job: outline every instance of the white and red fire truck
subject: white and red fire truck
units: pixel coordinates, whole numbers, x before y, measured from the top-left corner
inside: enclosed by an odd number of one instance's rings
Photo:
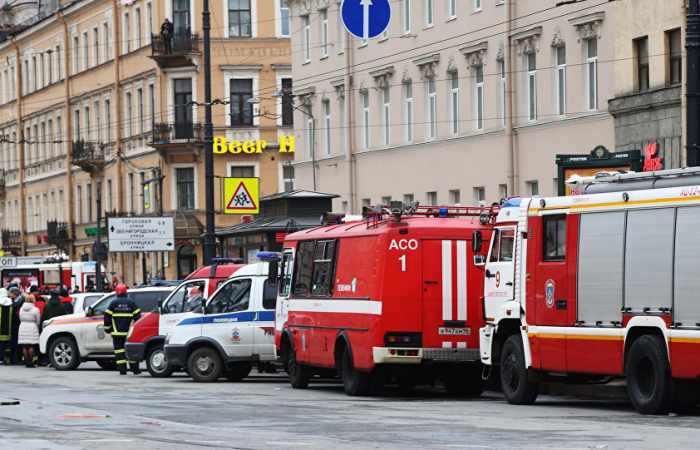
[[[42,293],[62,286],[69,289],[77,287],[83,292],[95,286],[95,276],[96,262],[73,262],[52,257],[16,257],[17,266],[11,267],[4,267],[0,269],[0,279],[4,287],[12,283],[16,284],[24,290],[28,290],[30,286],[36,285]],[[102,271],[103,275],[105,271],[103,266]]]
[[[568,197],[511,199],[503,205],[498,215],[485,272],[484,309],[487,323],[480,331],[481,361],[487,365],[500,365],[502,388],[508,401],[517,405],[535,402],[540,383],[553,379],[599,381],[609,377],[626,377],[628,396],[638,412],[652,414],[690,406],[698,402],[698,379],[700,375],[700,238],[700,171],[684,169],[640,174],[623,174],[598,178],[582,190],[582,195]]]
[[[412,207],[408,209],[376,209],[363,220],[306,230],[287,236],[282,256],[281,283],[276,315],[276,343],[278,354],[286,367],[293,387],[305,388],[314,374],[340,373],[347,395],[362,395],[386,383],[395,382],[406,389],[420,382],[440,378],[450,393],[462,395],[479,395],[482,390],[482,374],[478,350],[478,331],[484,322],[481,298],[483,290],[483,268],[475,265],[485,257],[479,254],[482,241],[489,242],[495,211],[487,208],[455,207]]]

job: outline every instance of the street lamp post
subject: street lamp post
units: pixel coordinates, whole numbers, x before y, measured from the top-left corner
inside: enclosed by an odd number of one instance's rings
[[[687,57],[686,96],[686,144],[687,150],[686,165],[690,167],[695,166],[700,166],[700,131],[697,126],[700,115],[700,79],[698,73],[700,69],[700,0],[690,0],[688,4],[687,17],[686,43]]]
[[[210,48],[211,44],[210,34],[211,26],[210,19],[209,0],[203,0],[203,11],[202,15],[203,23],[204,81],[205,97],[205,118],[204,141],[205,183],[205,206],[206,228],[204,236],[203,257],[204,265],[210,265],[215,255],[215,227],[214,204],[214,168],[212,148],[213,135],[212,112],[211,60],[211,52]]]

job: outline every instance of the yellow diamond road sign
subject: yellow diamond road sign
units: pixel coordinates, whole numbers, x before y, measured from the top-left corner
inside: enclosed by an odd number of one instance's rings
[[[259,178],[224,178],[224,214],[259,214]]]

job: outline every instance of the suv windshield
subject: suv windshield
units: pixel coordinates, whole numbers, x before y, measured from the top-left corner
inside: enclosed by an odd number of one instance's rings
[[[128,297],[140,308],[142,313],[151,312],[157,310],[158,304],[169,294],[170,290],[160,290],[158,291],[136,292],[129,292]],[[115,298],[115,294],[108,294],[105,298],[94,305],[92,310],[94,315],[102,315],[106,311],[110,304]]]

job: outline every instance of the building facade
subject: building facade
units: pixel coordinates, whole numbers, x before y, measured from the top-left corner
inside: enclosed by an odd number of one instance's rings
[[[154,276],[181,278],[202,261],[201,238],[205,204],[203,130],[204,74],[202,66],[202,2],[194,0],[83,0],[57,2],[53,11],[15,28],[0,44],[0,164],[3,171],[2,210],[3,247],[6,253],[37,255],[56,253],[58,244],[72,259],[91,258],[97,229],[98,207],[104,216],[169,215],[175,217],[176,249],[163,254],[109,254],[106,271],[132,284]],[[256,0],[233,2],[212,0],[211,33],[213,119],[215,134],[231,140],[269,142],[268,149],[260,154],[223,154],[214,156],[216,227],[231,226],[241,218],[223,215],[223,177],[260,176],[262,197],[289,188],[293,178],[293,168],[284,162],[290,158],[274,150],[279,137],[292,132],[292,111],[273,93],[291,89],[290,13],[285,1]],[[159,34],[165,17],[173,23],[170,40]]]
[[[617,151],[644,150],[646,159],[655,159],[660,163],[652,167],[671,169],[685,166],[686,158],[684,135],[685,111],[685,89],[686,67],[685,44],[686,0],[665,1],[659,0],[621,0],[614,9],[616,27],[615,34],[615,54],[620,55],[615,62],[615,97],[610,100],[610,111],[615,120],[615,147]]]

